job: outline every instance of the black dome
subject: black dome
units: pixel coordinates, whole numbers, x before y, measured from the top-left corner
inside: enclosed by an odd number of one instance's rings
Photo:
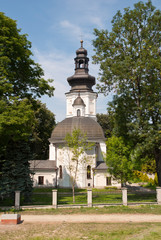
[[[84,133],[87,135],[87,139],[95,142],[99,140],[105,140],[104,134],[102,128],[96,121],[89,117],[70,117],[72,118],[67,118],[65,119],[56,126],[53,131],[49,140],[49,141],[54,143],[59,142],[64,142],[65,137],[67,133],[72,134],[73,130],[75,129],[79,129]]]

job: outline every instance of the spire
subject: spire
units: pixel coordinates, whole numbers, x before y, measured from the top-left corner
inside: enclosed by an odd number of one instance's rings
[[[87,56],[87,51],[83,46],[83,40],[80,40],[81,46],[76,52],[76,56],[74,60],[75,60],[75,71],[74,75],[68,78],[67,80],[68,82],[71,87],[71,91],[75,90],[78,91],[93,91],[92,88],[93,85],[95,85],[95,77],[92,76],[88,74],[89,68],[88,70],[88,65],[89,59]]]
[[[83,47],[83,40],[80,40],[81,46],[82,49]]]

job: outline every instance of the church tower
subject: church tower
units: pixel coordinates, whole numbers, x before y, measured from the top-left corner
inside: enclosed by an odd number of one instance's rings
[[[68,83],[71,87],[70,91],[66,94],[66,118],[73,117],[77,116],[90,117],[96,120],[96,105],[97,93],[93,91],[92,86],[95,85],[95,77],[88,74],[89,70],[88,67],[89,59],[87,56],[87,51],[83,46],[83,40],[81,40],[81,46],[76,52],[76,56],[74,60],[75,62],[75,72],[72,76],[67,78]]]

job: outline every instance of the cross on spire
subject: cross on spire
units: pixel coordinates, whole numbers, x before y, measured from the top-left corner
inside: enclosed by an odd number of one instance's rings
[[[82,49],[83,47],[83,40],[80,40],[81,46]]]

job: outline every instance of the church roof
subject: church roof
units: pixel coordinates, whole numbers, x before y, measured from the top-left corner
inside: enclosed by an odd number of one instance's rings
[[[74,101],[73,106],[79,105],[86,106],[83,100],[79,95]]]
[[[33,160],[29,161],[30,165],[30,169],[33,170],[50,170],[54,169],[53,170],[57,169],[56,165],[56,161],[48,160]]]
[[[98,161],[95,169],[98,170],[107,170],[108,168],[105,162],[103,161],[99,161],[99,163]]]
[[[90,117],[84,117],[80,116],[82,117],[73,117],[64,119],[62,122],[58,123],[56,127],[54,129],[49,140],[51,142],[55,143],[59,142],[63,142],[65,141],[65,137],[67,133],[72,134],[73,130],[75,129],[79,129],[84,133],[86,134],[88,140],[96,142],[97,141],[101,140],[105,140],[104,134],[102,129],[103,128],[99,125],[100,124]]]
[[[84,47],[83,49],[83,42],[81,39],[81,46],[76,52],[76,58],[74,58],[75,62],[75,74],[67,78],[67,80],[72,89],[69,91],[89,91],[93,92],[92,87],[94,84],[95,86],[95,77],[90,75],[88,72],[89,71],[88,66],[89,59],[87,56],[87,51]]]

